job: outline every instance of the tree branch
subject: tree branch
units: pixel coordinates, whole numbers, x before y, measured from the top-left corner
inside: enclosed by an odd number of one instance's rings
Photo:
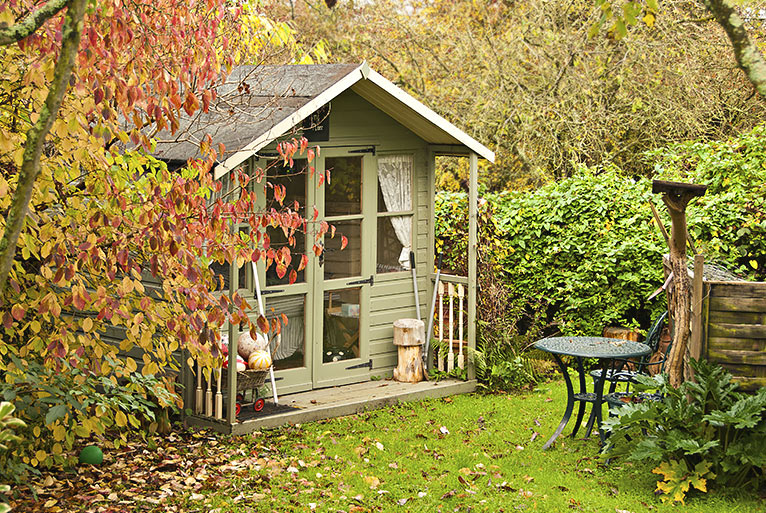
[[[29,13],[24,20],[9,27],[0,27],[0,46],[9,45],[18,42],[32,34],[44,24],[49,19],[54,16],[66,6],[69,0],[51,0],[36,11]]]
[[[749,38],[744,22],[735,9],[727,0],[704,0],[705,5],[725,31],[731,42],[737,62],[755,88],[762,97],[766,98],[766,61],[757,47]]]
[[[40,112],[38,121],[27,131],[22,163],[19,173],[17,186],[13,194],[12,202],[7,216],[5,230],[0,241],[0,295],[4,292],[8,281],[8,277],[15,257],[17,242],[26,217],[35,182],[41,168],[40,158],[46,137],[57,115],[69,82],[78,50],[83,29],[86,0],[70,0],[62,30],[62,46],[54,70],[54,76],[44,104]]]

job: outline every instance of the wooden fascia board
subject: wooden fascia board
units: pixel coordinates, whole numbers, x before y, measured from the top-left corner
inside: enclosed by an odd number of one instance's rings
[[[257,153],[261,149],[291,129],[310,115],[348,89],[355,83],[365,78],[369,72],[369,66],[365,62],[320,94],[311,100],[305,105],[261,135],[215,168],[214,177],[217,180]]]
[[[376,85],[381,89],[401,103],[415,112],[435,126],[452,137],[483,158],[491,162],[495,162],[495,153],[477,141],[448,121],[405,92],[378,73],[370,69],[368,80]]]

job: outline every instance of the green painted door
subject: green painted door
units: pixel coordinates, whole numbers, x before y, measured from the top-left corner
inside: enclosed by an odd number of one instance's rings
[[[259,277],[263,286],[266,315],[268,319],[284,315],[288,322],[282,328],[278,346],[272,350],[279,395],[312,389],[313,385],[313,371],[311,363],[313,359],[312,331],[313,321],[313,293],[314,267],[309,263],[306,268],[298,272],[294,284],[289,284],[289,275],[279,277],[273,265],[266,271],[262,262],[259,266]],[[266,174],[265,202],[261,207],[280,209],[298,202],[300,215],[305,218],[311,216],[316,199],[316,191],[308,164],[305,159],[296,159],[293,168],[272,162],[267,168],[267,161],[258,162],[259,169],[267,169]],[[285,245],[289,247],[296,262],[304,253],[314,258],[311,241],[304,229],[296,232],[294,241],[288,240],[281,228],[267,227],[266,233],[269,237],[271,247],[277,250]],[[285,196],[281,207],[274,199],[274,186],[284,187]]]
[[[316,202],[320,221],[326,221],[334,230],[323,236],[324,253],[314,260],[313,321],[313,386],[318,388],[362,381],[368,378],[370,369],[369,338],[369,309],[374,263],[373,259],[376,199],[376,172],[374,158],[371,154],[353,154],[338,152],[324,151],[318,167],[325,170],[325,182],[320,187],[318,180],[321,175],[317,174]]]

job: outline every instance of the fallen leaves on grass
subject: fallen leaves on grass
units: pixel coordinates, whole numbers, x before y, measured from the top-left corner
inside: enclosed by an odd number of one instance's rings
[[[37,512],[43,510],[54,512],[82,511],[89,512],[140,511],[184,511],[184,499],[195,504],[194,509],[211,510],[207,505],[211,492],[231,487],[235,479],[247,482],[249,491],[232,498],[231,502],[246,502],[252,504],[267,497],[270,492],[269,479],[286,471],[295,475],[300,471],[291,460],[258,443],[252,438],[236,443],[219,445],[218,440],[204,433],[188,431],[173,433],[152,443],[136,440],[119,449],[107,451],[103,465],[98,466],[84,465],[65,472],[47,472],[30,482],[28,487],[16,487],[18,495],[10,500],[13,511],[18,513]],[[297,467],[314,466],[319,462],[307,463],[300,461]],[[295,481],[306,487],[308,481]],[[148,447],[160,447],[152,451]]]

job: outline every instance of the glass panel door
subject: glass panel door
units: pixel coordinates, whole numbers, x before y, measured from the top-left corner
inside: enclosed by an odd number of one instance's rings
[[[324,156],[325,183],[317,189],[318,204],[321,218],[335,228],[323,236],[324,252],[316,261],[314,351],[314,386],[318,388],[362,381],[369,377],[370,363],[368,343],[369,303],[374,263],[372,255],[375,214],[375,187],[373,159],[371,155],[331,155]]]

